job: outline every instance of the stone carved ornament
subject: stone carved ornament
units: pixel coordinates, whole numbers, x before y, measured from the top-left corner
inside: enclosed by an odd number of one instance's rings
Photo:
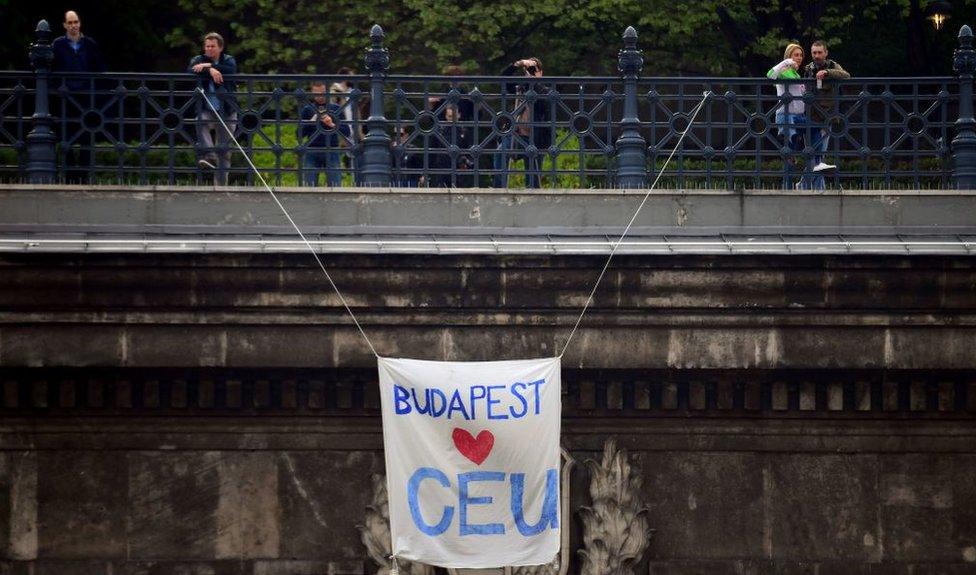
[[[366,547],[369,557],[380,566],[375,575],[388,575],[390,571],[390,558],[392,551],[392,540],[389,525],[389,514],[387,485],[385,475],[375,473],[372,477],[372,496],[371,503],[366,507],[365,524],[357,527],[361,534],[361,540]],[[405,575],[434,575],[434,569],[430,566],[398,558],[399,572]]]
[[[590,490],[592,506],[580,508],[580,513],[583,523],[584,548],[578,552],[582,558],[581,575],[632,575],[634,566],[642,557],[648,546],[652,532],[648,526],[647,509],[640,497],[642,478],[632,470],[626,450],[618,449],[613,439],[605,441],[601,462],[588,459],[585,463],[591,473]]]
[[[631,575],[633,565],[641,558],[649,543],[651,532],[648,528],[646,515],[647,511],[640,498],[641,478],[632,472],[625,450],[617,450],[614,440],[608,440],[604,445],[603,459],[599,464],[592,460],[585,461],[591,472],[590,494],[594,505],[580,509],[584,527],[584,549],[578,552],[583,558],[582,575]],[[374,575],[389,575],[392,541],[389,526],[388,498],[385,475],[375,473],[372,478],[372,501],[366,508],[365,523],[358,527],[369,557],[380,567]],[[545,565],[501,568],[490,570],[467,570],[447,569],[451,575],[468,572],[493,573],[500,575],[566,575],[569,564],[569,528],[563,528],[561,552],[551,563]],[[576,462],[564,448],[562,454],[564,463],[561,472],[561,516],[570,517],[569,500],[571,472]],[[399,558],[399,570],[409,575],[434,575],[433,567]]]

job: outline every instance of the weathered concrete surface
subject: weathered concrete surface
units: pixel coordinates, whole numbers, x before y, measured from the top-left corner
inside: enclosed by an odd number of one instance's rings
[[[649,548],[651,573],[767,573],[771,572],[848,573],[972,573],[976,567],[972,475],[973,455],[947,458],[923,455],[890,455],[768,454],[764,456],[711,454],[653,454],[642,458],[643,469],[654,469],[661,475],[645,486],[645,495],[651,502],[652,525],[659,528]],[[758,557],[781,567],[773,570]]]
[[[293,449],[255,439],[261,434],[297,441],[318,425],[315,419],[300,418],[281,423],[213,418],[186,424],[177,419],[144,418],[145,437],[126,446],[107,437],[132,435],[123,428],[82,418],[36,423],[7,421],[2,432],[39,437],[70,429],[70,448],[34,451],[0,450],[5,463],[0,482],[0,501],[19,501],[19,527],[0,522],[4,544],[0,573],[265,574],[363,573],[372,570],[356,529],[369,502],[369,475],[383,470],[379,421],[369,424],[371,447],[344,444],[341,426],[335,426],[333,448]],[[971,573],[976,564],[976,486],[976,428],[961,420],[927,423],[917,431],[928,442],[911,449],[889,450],[887,435],[913,432],[909,423],[879,423],[745,420],[715,422],[717,435],[757,438],[734,445],[705,441],[706,428],[680,419],[666,425],[646,425],[642,419],[616,418],[597,424],[569,421],[564,440],[578,461],[599,456],[599,441],[610,435],[622,439],[644,479],[643,493],[655,534],[639,572],[685,575],[700,573]],[[586,472],[580,466],[572,481],[572,509],[588,503]],[[967,433],[966,447],[953,453],[924,452],[938,448],[938,438]],[[200,438],[247,437],[253,438],[233,448],[213,449]],[[574,547],[580,545],[579,523],[568,521]],[[23,476],[37,475],[12,483],[8,478],[13,467]],[[17,555],[10,551],[11,532],[19,539]],[[819,441],[805,443],[803,435],[819,435]],[[36,528],[35,544],[23,535]],[[183,433],[160,433],[168,426]]]
[[[147,572],[179,572],[178,565],[198,561],[203,572],[224,572],[215,566],[233,566],[229,572],[288,573],[323,567],[330,561],[345,566],[339,572],[361,572],[363,552],[356,527],[368,502],[369,490],[359,488],[382,467],[382,455],[372,452],[172,451],[162,444],[154,450],[102,452],[77,451],[1,452],[5,470],[0,486],[3,516],[0,529],[4,546],[0,560],[27,561],[39,565],[67,561],[80,569],[102,560],[126,565],[124,572],[139,572],[139,565],[167,564],[163,571],[149,568]],[[296,560],[307,565],[276,566],[277,561]]]
[[[976,262],[966,257],[708,257],[620,257],[607,276],[564,360],[564,365],[585,368],[768,369],[793,368],[974,369],[976,361]],[[332,291],[305,255],[80,255],[6,254],[0,260],[0,366],[255,367],[370,367],[374,358]],[[380,355],[437,359],[494,359],[556,355],[563,347],[603,259],[598,257],[447,257],[405,256],[342,256],[328,259],[334,277]]]
[[[615,436],[621,446],[635,452],[681,452],[830,453],[856,454],[866,451],[885,454],[926,453],[947,455],[972,453],[976,444],[976,427],[972,423],[974,409],[946,413],[942,422],[929,412],[912,419],[905,411],[867,413],[858,419],[850,414],[837,414],[838,420],[809,413],[810,419],[798,418],[796,413],[752,413],[735,410],[714,411],[695,417],[695,411],[652,410],[641,413],[601,410],[600,418],[577,410],[578,415],[564,417],[565,445],[572,450],[599,451],[606,437]],[[322,452],[373,452],[383,449],[378,416],[337,415],[335,410],[296,417],[272,411],[263,416],[236,414],[231,410],[192,411],[166,417],[150,416],[151,410],[135,410],[127,415],[108,408],[109,417],[94,420],[83,417],[51,416],[52,421],[38,424],[10,417],[0,429],[0,450],[18,452],[31,450],[72,452],[103,451],[137,452],[146,451],[178,451],[231,452],[243,450]],[[758,415],[765,415],[760,423],[747,424]],[[88,425],[98,422],[97,428],[80,427],[81,423]]]
[[[762,458],[753,453],[696,453],[656,452],[641,455],[638,460],[644,473],[644,499],[648,503],[651,528],[656,530],[648,554],[649,558],[715,558],[762,557],[765,518]]]
[[[582,329],[564,359],[564,365],[582,368],[803,368],[976,369],[976,359],[971,352],[976,344],[976,327],[923,318],[920,325],[882,327],[839,325],[768,327],[747,325],[756,318],[741,316],[740,326],[709,327],[710,317],[681,318],[689,324],[669,329],[661,326],[611,326]],[[63,366],[127,366],[316,367],[369,366],[374,358],[353,326],[345,325],[346,318],[332,315],[323,325],[168,326],[103,324],[51,325],[0,325],[0,365],[40,367]],[[451,360],[506,359],[555,355],[563,347],[570,325],[561,334],[552,326],[392,326],[373,327],[374,317],[365,315],[370,339],[381,355]]]
[[[37,511],[38,501],[37,494],[38,470],[36,457],[29,452],[0,451],[0,557],[21,560],[28,560],[36,558],[38,550],[38,518]]]
[[[976,574],[976,266],[971,257],[813,256],[623,256],[616,259],[564,361],[564,445],[579,459],[596,456],[608,436],[630,451],[642,474],[654,537],[638,574]],[[383,470],[374,358],[306,254],[30,254],[0,255],[0,575],[336,575],[372,572],[356,530],[369,500],[370,475]],[[325,260],[380,354],[437,359],[497,359],[558,354],[604,257],[359,255],[329,256]],[[620,229],[639,197],[615,192],[543,193],[352,191],[316,195],[296,190],[282,194],[302,225],[333,232],[413,225],[458,232]],[[655,193],[638,226],[690,234],[705,227],[762,230],[802,225],[823,233],[856,227],[889,232],[973,227],[975,195],[942,192],[811,194]],[[167,233],[167,225],[217,227],[230,233],[281,233],[283,223],[262,192],[242,190],[218,194],[179,190],[68,190],[24,188],[0,192],[0,229],[117,228]],[[587,503],[587,475],[581,466],[573,479],[573,509]],[[575,518],[566,522],[577,548],[581,529]]]
[[[127,547],[125,518],[128,504],[126,474],[119,472],[118,455],[108,452],[75,452],[69,458],[55,452],[37,453],[38,482],[37,487],[37,505],[38,557],[81,558],[92,559],[124,556]]]
[[[297,188],[276,191],[298,225],[311,232],[326,229],[439,229],[471,232],[506,229],[541,231],[556,229],[622,230],[646,192],[617,190],[542,190],[538,191],[410,189],[339,189],[326,192]],[[915,227],[956,228],[976,226],[976,195],[972,191],[930,190],[791,192],[751,191],[654,190],[634,224],[637,229],[669,229],[673,234],[705,228],[762,229],[793,227],[854,229],[860,227],[907,228]],[[288,227],[279,210],[263,189],[241,188],[218,192],[188,187],[78,186],[7,186],[0,187],[0,231],[15,226],[43,225],[153,229],[201,226],[257,230]]]

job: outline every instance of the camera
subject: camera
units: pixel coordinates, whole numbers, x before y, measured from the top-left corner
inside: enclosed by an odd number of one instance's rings
[[[537,67],[533,65],[525,68],[526,72],[530,75],[535,75],[537,71]]]

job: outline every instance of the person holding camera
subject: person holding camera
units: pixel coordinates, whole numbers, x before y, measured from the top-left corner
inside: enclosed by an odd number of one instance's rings
[[[301,108],[300,113],[301,120],[298,129],[298,140],[304,143],[305,151],[302,157],[302,184],[309,187],[317,187],[319,174],[324,169],[328,186],[336,187],[341,185],[339,136],[337,126],[337,119],[340,113],[340,106],[329,101],[326,96],[326,83],[320,80],[312,81],[311,89],[312,99]]]
[[[500,135],[494,162],[495,175],[493,179],[495,188],[506,188],[508,181],[508,165],[510,159],[519,156],[524,157],[527,188],[540,188],[541,160],[552,143],[552,129],[548,124],[551,114],[551,107],[547,97],[550,88],[537,82],[503,82],[501,87],[503,98],[509,94],[516,94],[515,104],[513,112],[518,118],[512,130]],[[528,78],[540,78],[544,75],[541,59],[533,57],[518,60],[509,65],[501,72],[501,76],[512,76],[521,71],[522,76]],[[531,102],[524,97],[531,89],[536,95]]]

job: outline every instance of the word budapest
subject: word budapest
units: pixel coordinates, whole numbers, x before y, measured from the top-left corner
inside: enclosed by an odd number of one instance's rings
[[[546,471],[545,496],[539,520],[532,525],[526,521],[523,508],[525,481],[525,473],[511,473],[510,513],[518,532],[524,536],[538,535],[547,528],[558,529],[557,504],[558,475],[554,468]],[[473,497],[471,492],[477,482],[502,482],[506,480],[506,473],[498,471],[474,471],[457,474],[459,515],[458,532],[459,536],[478,535],[503,535],[507,532],[503,523],[472,524],[469,520],[471,507],[477,505],[493,505],[493,498],[489,496]],[[415,526],[426,535],[435,536],[442,534],[450,527],[456,509],[452,506],[444,506],[439,521],[435,524],[426,523],[419,505],[421,484],[425,480],[430,480],[441,487],[448,488],[452,486],[447,476],[437,468],[423,467],[416,470],[408,482],[408,499],[411,516]]]
[[[484,568],[502,565],[523,566],[550,563],[559,551],[560,518],[559,437],[561,412],[559,359],[488,362],[442,362],[381,358],[378,362],[382,404],[384,445],[393,556],[447,568]]]
[[[414,412],[436,418],[444,416],[447,420],[459,417],[469,421],[478,419],[479,403],[488,420],[518,419],[529,414],[540,415],[540,388],[546,381],[541,379],[528,383],[515,382],[510,385],[473,385],[467,390],[456,389],[449,396],[439,388],[423,388],[419,394],[417,388],[397,384],[393,386],[396,415],[406,415]]]

